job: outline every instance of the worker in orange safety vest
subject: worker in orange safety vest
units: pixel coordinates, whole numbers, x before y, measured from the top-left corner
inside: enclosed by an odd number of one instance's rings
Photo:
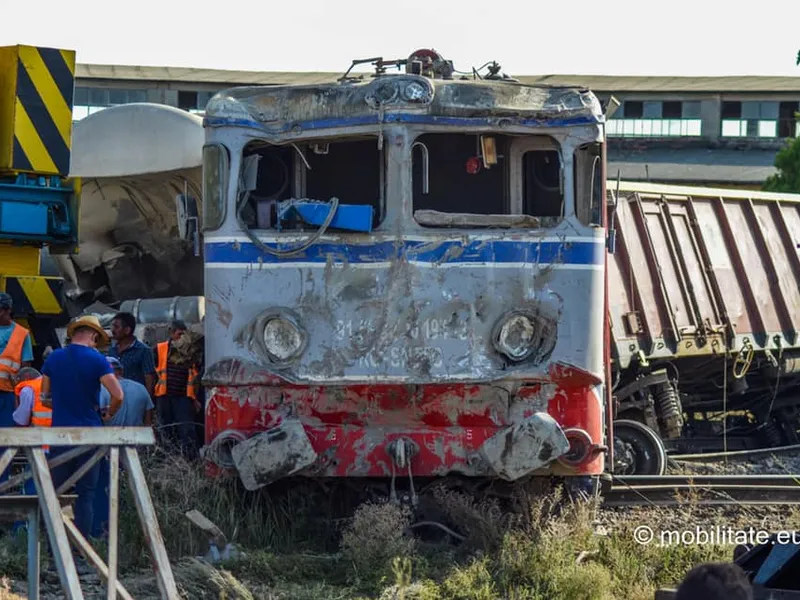
[[[12,320],[13,301],[10,295],[6,293],[0,293],[0,428],[15,426],[13,415],[16,397],[14,392],[15,386],[14,378],[22,367],[30,365],[33,359],[33,353],[30,332],[25,328]],[[0,484],[8,479],[9,467],[0,473]],[[0,448],[1,453],[6,448]]]
[[[15,394],[17,398],[17,407],[13,414],[13,419],[18,426],[51,427],[52,423],[52,410],[44,405],[41,400],[42,375],[36,369],[29,367],[23,367],[16,376]],[[24,489],[26,495],[35,495],[36,491],[33,477],[25,480]],[[42,446],[46,454],[49,450],[49,446]]]
[[[199,371],[195,366],[182,365],[169,361],[170,344],[174,341],[178,341],[187,330],[185,323],[179,319],[170,324],[170,340],[157,344],[156,353],[156,373],[157,379],[154,389],[159,426],[166,429],[162,430],[167,439],[174,439],[176,431],[182,451],[187,458],[194,458],[197,454],[195,441],[194,422],[195,414],[202,408],[197,397],[197,390],[199,378]]]

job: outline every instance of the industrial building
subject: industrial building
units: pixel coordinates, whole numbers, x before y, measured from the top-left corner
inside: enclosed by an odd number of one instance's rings
[[[775,154],[788,139],[797,136],[800,130],[796,114],[800,105],[800,77],[649,77],[627,76],[535,75],[518,77],[522,82],[555,85],[577,85],[591,88],[604,102],[612,95],[622,103],[609,122],[609,178],[616,178],[618,171],[625,180],[704,185],[758,189],[774,169]],[[113,105],[137,102],[155,102],[201,114],[210,97],[221,89],[237,85],[270,85],[324,82],[339,77],[341,73],[307,72],[254,72],[185,68],[78,64],[77,69],[74,115],[76,120]]]

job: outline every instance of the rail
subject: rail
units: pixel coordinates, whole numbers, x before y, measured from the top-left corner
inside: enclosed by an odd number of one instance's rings
[[[733,459],[741,459],[762,457],[775,455],[800,453],[800,444],[792,445],[767,448],[760,448],[735,451],[669,455],[669,460],[679,462],[700,462]]]
[[[155,445],[155,437],[151,428],[141,427],[53,428],[5,429],[3,435],[4,451],[0,456],[0,473],[6,469],[20,450],[24,452],[31,470],[12,477],[0,485],[0,494],[6,494],[28,478],[33,477],[37,495],[0,495],[0,519],[16,519],[21,512],[28,517],[28,599],[39,599],[40,567],[39,514],[41,510],[62,588],[68,600],[80,600],[84,598],[69,542],[73,543],[88,562],[94,566],[100,577],[107,585],[109,600],[115,600],[118,595],[126,600],[134,600],[118,580],[119,488],[120,459],[125,467],[139,518],[152,560],[160,594],[163,599],[172,600],[179,597],[152,501],[136,447]],[[64,494],[108,453],[110,463],[108,558],[106,564],[76,527],[71,517],[65,513],[62,505],[71,503],[76,497]],[[91,457],[56,489],[49,469],[91,452]],[[44,448],[66,446],[71,448],[47,461]]]
[[[635,506],[639,505],[660,506],[673,506],[692,503],[708,506],[719,505],[800,505],[800,475],[669,475],[663,476],[634,475],[630,476],[615,476],[611,487],[604,497],[604,506]]]

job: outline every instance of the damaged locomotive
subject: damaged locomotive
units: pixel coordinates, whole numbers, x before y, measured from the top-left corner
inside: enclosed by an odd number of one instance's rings
[[[288,476],[374,478],[407,483],[414,498],[414,479],[459,477],[514,481],[545,474],[596,482],[612,459],[609,359],[604,113],[589,89],[523,85],[490,64],[487,74],[461,74],[435,51],[421,50],[402,60],[369,59],[376,73],[360,76],[349,71],[339,80],[324,84],[234,88],[219,93],[207,104],[204,123],[202,218],[206,314],[206,457],[217,470],[236,470],[249,490]]]

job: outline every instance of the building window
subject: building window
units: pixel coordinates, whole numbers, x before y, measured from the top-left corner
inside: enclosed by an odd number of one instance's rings
[[[189,91],[180,90],[178,93],[178,108],[185,110],[197,109],[198,93],[195,91]]]
[[[189,109],[190,112],[195,113],[204,113],[209,100],[217,93],[215,92],[197,92],[197,97],[196,108],[192,109]]]
[[[786,103],[774,101],[725,101],[722,106],[722,112],[721,133],[723,137],[740,137],[763,138],[790,137],[797,134],[793,116],[788,116],[790,110]]]
[[[783,101],[779,105],[778,136],[782,138],[797,137],[800,129],[800,123],[798,123],[796,115],[800,108],[800,104],[796,101]]]
[[[207,103],[216,92],[196,91],[178,91],[178,107],[193,113],[204,113]]]
[[[700,118],[700,102],[694,101],[685,102],[679,101],[624,101],[622,108],[607,122],[606,131],[608,136],[619,137],[696,137],[701,135],[702,129],[702,122]]]
[[[629,119],[640,119],[643,117],[644,107],[644,103],[640,101],[625,101],[623,108],[625,117]]]
[[[90,88],[84,87],[75,87],[73,106],[73,121],[76,121],[110,106],[147,101],[147,91],[143,89]]]
[[[665,101],[662,105],[662,117],[665,119],[681,119],[683,115],[682,114],[683,103],[679,101]]]

